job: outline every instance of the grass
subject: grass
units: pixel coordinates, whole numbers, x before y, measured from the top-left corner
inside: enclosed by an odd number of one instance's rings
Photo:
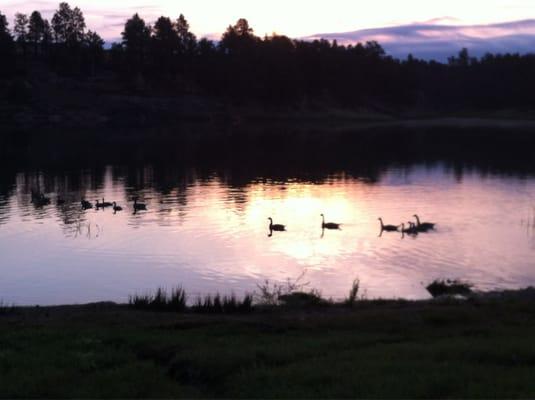
[[[535,289],[471,295],[465,302],[448,297],[445,301],[371,301],[359,297],[359,279],[353,282],[347,298],[339,303],[323,299],[317,290],[307,290],[301,277],[281,284],[267,282],[259,286],[260,293],[239,298],[235,295],[210,295],[199,297],[189,306],[186,291],[179,286],[168,292],[161,287],[152,294],[130,296],[129,305],[102,303],[80,306],[13,308],[1,303],[0,316],[0,397],[17,398],[53,397],[102,398],[439,398],[535,397],[533,370],[535,366]],[[472,287],[464,281],[440,280],[429,285],[447,292]]]
[[[166,313],[110,304],[64,307],[21,308],[15,313],[0,316],[0,377],[1,397],[154,398],[462,398],[531,398],[535,396],[533,369],[535,365],[535,298],[532,291],[529,296],[511,293],[495,298],[475,297],[467,301],[356,301],[353,307],[292,308],[287,307],[265,308],[249,314],[222,314]]]

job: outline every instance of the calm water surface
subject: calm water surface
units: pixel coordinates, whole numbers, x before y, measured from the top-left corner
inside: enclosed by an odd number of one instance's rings
[[[471,281],[480,289],[517,288],[535,284],[535,178],[485,174],[475,170],[458,172],[439,164],[431,166],[417,165],[410,168],[386,168],[371,177],[342,171],[317,178],[303,174],[278,178],[251,173],[245,178],[226,171],[113,167],[64,173],[21,172],[2,175],[0,186],[0,300],[21,305],[75,303],[107,300],[126,301],[129,294],[146,291],[161,286],[183,285],[192,296],[209,293],[252,292],[262,280],[281,281],[297,277],[305,271],[305,280],[325,295],[340,298],[345,296],[353,279],[360,278],[362,289],[368,298],[397,297],[416,299],[429,297],[423,285],[436,278],[459,278]],[[386,223],[398,224],[408,221],[414,213],[439,225],[435,232],[409,237],[396,233],[379,234],[378,217],[382,216]],[[83,211],[79,205],[82,197],[94,202],[98,197],[118,202],[125,210],[114,214],[112,209]],[[52,199],[51,205],[37,208],[31,201],[31,189],[42,191]],[[320,213],[325,213],[328,220],[343,224],[342,230],[322,232]],[[286,223],[288,231],[269,236],[267,219],[270,215],[276,223]],[[131,198],[137,194],[149,210],[133,214]],[[55,204],[58,195],[67,200],[63,206]]]

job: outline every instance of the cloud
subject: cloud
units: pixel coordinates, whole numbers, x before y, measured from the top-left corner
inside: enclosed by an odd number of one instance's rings
[[[308,40],[319,39],[337,40],[340,44],[349,44],[374,40],[380,42],[387,52],[395,57],[404,58],[410,53],[419,58],[430,59],[445,61],[464,47],[468,48],[471,54],[475,56],[481,56],[488,52],[497,53],[529,53],[535,51],[535,20],[523,20],[485,25],[448,25],[444,23],[455,21],[450,16],[420,23],[381,28],[368,29],[342,33],[329,33],[310,36],[304,39]]]

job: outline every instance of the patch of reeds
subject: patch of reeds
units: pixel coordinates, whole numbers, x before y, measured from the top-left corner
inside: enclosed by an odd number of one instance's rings
[[[199,296],[191,308],[193,312],[210,314],[227,313],[225,314],[234,313],[245,313],[253,311],[253,296],[250,294],[246,294],[242,299],[238,299],[235,294],[222,296],[219,294],[213,295]]]
[[[359,299],[360,280],[354,279],[347,298],[343,301],[335,302],[331,299],[325,299],[319,290],[313,289],[307,289],[308,283],[303,283],[304,273],[294,280],[289,279],[282,283],[274,283],[267,280],[262,284],[257,285],[259,290],[240,298],[233,293],[229,295],[211,294],[200,296],[188,304],[188,298],[184,289],[180,286],[173,288],[169,294],[164,288],[159,288],[153,293],[129,295],[129,305],[133,308],[143,310],[177,312],[190,312],[206,314],[220,314],[247,313],[252,311],[256,308],[268,307],[279,307],[302,308],[322,306],[353,306]]]
[[[253,307],[253,296],[249,293],[240,299],[234,294],[221,296],[221,294],[201,296],[197,298],[193,305],[188,306],[187,301],[187,295],[185,290],[180,286],[172,289],[169,294],[164,288],[159,288],[153,293],[142,294],[142,295],[137,294],[129,297],[129,305],[133,308],[142,310],[176,312],[184,312],[189,311],[199,313],[215,314],[222,313],[243,313],[252,311]]]
[[[185,290],[179,286],[172,289],[169,294],[164,288],[158,288],[154,294],[145,294],[141,295],[137,294],[129,296],[129,305],[134,308],[138,309],[158,311],[170,311],[181,312],[187,310],[187,298]]]
[[[452,296],[456,295],[467,296],[472,293],[473,284],[459,280],[442,279],[438,279],[430,283],[426,288],[427,290],[434,298],[442,296]]]

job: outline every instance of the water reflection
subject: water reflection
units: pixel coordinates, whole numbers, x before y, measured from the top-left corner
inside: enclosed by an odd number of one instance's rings
[[[268,174],[250,169],[191,169],[160,165],[142,167],[114,166],[56,173],[27,171],[0,174],[0,274],[0,299],[20,304],[44,304],[106,300],[124,301],[128,294],[162,285],[181,284],[193,293],[242,292],[254,290],[257,283],[265,279],[286,280],[307,271],[307,279],[326,296],[343,297],[357,276],[370,297],[428,297],[421,283],[442,277],[466,279],[483,289],[499,287],[520,287],[535,284],[535,272],[531,267],[535,249],[535,180],[529,177],[502,176],[475,169],[452,168],[444,164],[425,164],[406,167],[374,168],[371,175],[357,169],[314,173]],[[425,233],[405,231],[382,232],[378,218],[396,226],[413,221],[415,212],[427,220],[438,222],[436,230]],[[103,200],[121,205],[122,212],[109,207],[82,208],[82,198],[94,204]],[[49,205],[36,206],[31,197],[34,192],[42,193],[51,200]],[[268,228],[270,215],[276,224],[286,224],[284,232]],[[146,204],[146,211],[134,205]],[[322,212],[329,218],[322,222]]]

